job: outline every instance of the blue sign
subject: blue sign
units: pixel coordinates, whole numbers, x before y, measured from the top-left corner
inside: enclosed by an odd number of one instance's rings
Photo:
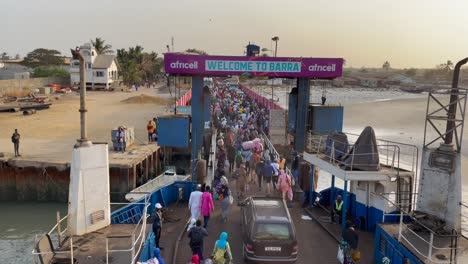
[[[180,114],[189,114],[190,116],[191,112],[191,106],[177,106],[176,109],[177,113]]]

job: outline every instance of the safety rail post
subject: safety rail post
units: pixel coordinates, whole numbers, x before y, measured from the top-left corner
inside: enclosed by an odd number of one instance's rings
[[[56,212],[57,224],[57,233],[58,235],[57,234],[58,240],[58,247],[61,247],[61,230],[60,211],[58,211]]]
[[[398,238],[398,242],[401,242],[402,231],[403,227],[403,213],[401,209],[400,211],[400,216],[399,227]]]
[[[74,260],[73,247],[73,237],[70,237],[70,252],[71,260],[71,264],[74,264]]]
[[[133,232],[132,237],[132,243],[131,254],[132,264],[133,264],[133,260],[135,255],[135,235]]]
[[[428,256],[427,256],[430,262],[432,262],[432,254],[433,246],[434,236],[433,232],[430,232],[430,238],[429,245]]]
[[[106,238],[106,264],[110,263],[109,262],[109,241],[107,237]]]

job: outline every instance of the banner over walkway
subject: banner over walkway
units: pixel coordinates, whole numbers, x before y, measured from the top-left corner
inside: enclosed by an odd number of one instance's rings
[[[168,74],[191,75],[216,76],[238,75],[251,76],[260,76],[275,77],[294,78],[298,77],[307,78],[322,78],[326,79],[340,77],[342,76],[343,58],[303,58],[281,57],[257,57],[235,56],[218,56],[190,55],[175,53],[166,53],[164,56],[165,70]]]

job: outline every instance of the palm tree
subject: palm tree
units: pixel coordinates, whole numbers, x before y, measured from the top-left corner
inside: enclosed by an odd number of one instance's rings
[[[387,71],[391,68],[390,63],[387,61],[386,60],[382,66],[383,69]]]
[[[453,62],[451,60],[447,60],[447,62],[445,63],[440,64],[438,67],[440,69],[445,71],[446,72],[450,72],[453,68]]]
[[[105,44],[105,41],[100,38],[96,37],[94,41],[92,39],[91,42],[96,51],[98,55],[103,54],[111,54],[113,53],[112,46],[108,44]]]

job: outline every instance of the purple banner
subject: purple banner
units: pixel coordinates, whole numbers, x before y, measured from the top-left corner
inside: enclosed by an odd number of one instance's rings
[[[331,78],[342,77],[343,58],[299,58],[277,57],[257,57],[235,56],[218,56],[190,55],[174,53],[166,53],[164,56],[165,72],[170,74],[191,75],[217,76],[236,75],[257,76],[280,77]]]

